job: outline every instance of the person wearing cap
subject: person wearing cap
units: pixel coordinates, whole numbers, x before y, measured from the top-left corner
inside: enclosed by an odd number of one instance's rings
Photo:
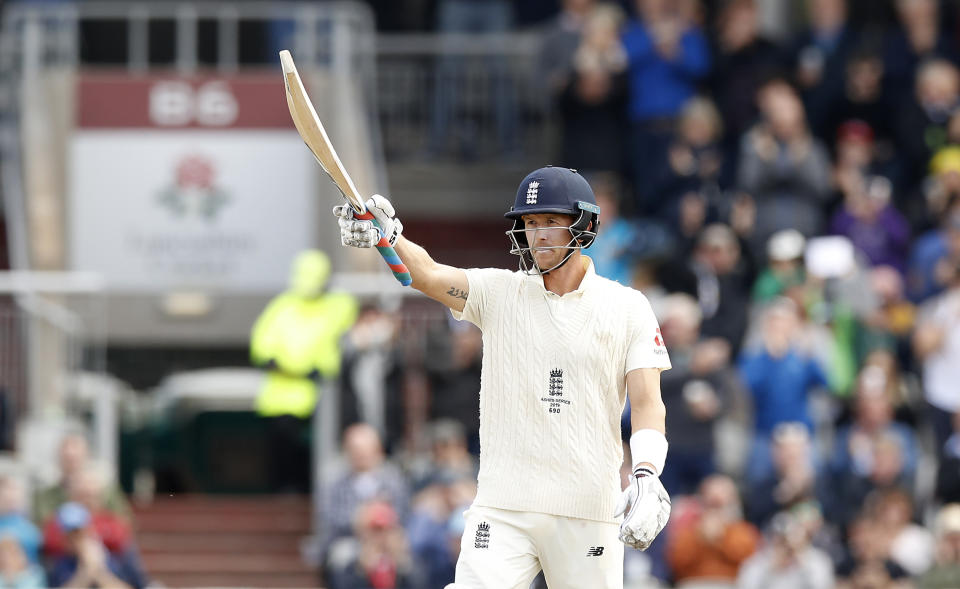
[[[766,251],[769,264],[761,273],[754,284],[752,294],[753,302],[762,303],[767,303],[780,296],[786,295],[791,289],[803,285],[806,280],[803,258],[806,242],[804,236],[798,231],[794,229],[784,229],[773,234],[767,243]]]
[[[480,397],[480,467],[477,496],[467,513],[454,583],[447,589],[525,588],[542,569],[550,589],[620,589],[623,585],[624,544],[645,550],[664,527],[670,514],[670,500],[659,479],[666,461],[665,410],[660,391],[660,372],[670,367],[669,356],[650,304],[642,293],[597,275],[592,260],[582,253],[597,236],[601,212],[589,183],[575,170],[549,166],[529,173],[519,185],[513,206],[505,215],[513,224],[507,232],[513,253],[519,257],[520,271],[456,268],[435,262],[423,248],[401,236],[402,227],[389,200],[377,194],[366,203],[377,223],[355,219],[349,206],[335,207],[344,246],[371,247],[385,236],[411,272],[414,287],[450,308],[455,318],[476,324],[484,334]],[[628,394],[631,404],[633,471],[622,494],[619,471],[623,460],[619,420]]]
[[[147,583],[138,564],[131,554],[116,555],[108,551],[93,528],[91,514],[83,505],[73,502],[67,502],[59,508],[56,515],[57,522],[68,539],[68,552],[54,559],[50,567],[48,580],[51,587],[95,587],[105,589],[142,589]]]

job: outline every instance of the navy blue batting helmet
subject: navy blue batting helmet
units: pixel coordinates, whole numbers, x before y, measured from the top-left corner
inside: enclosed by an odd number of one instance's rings
[[[512,252],[521,256],[521,265],[525,270],[533,266],[524,232],[522,216],[527,214],[554,213],[570,215],[574,218],[569,228],[572,236],[570,247],[576,249],[588,248],[592,243],[598,231],[600,209],[596,202],[593,191],[588,182],[575,170],[567,168],[548,166],[534,171],[527,175],[519,185],[514,204],[504,217],[514,220],[512,228],[507,232],[513,242]]]

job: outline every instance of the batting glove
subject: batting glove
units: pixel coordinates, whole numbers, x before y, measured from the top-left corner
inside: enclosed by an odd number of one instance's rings
[[[344,246],[363,248],[375,247],[382,237],[386,235],[389,245],[394,246],[403,229],[402,223],[395,216],[395,211],[391,203],[384,197],[380,195],[375,195],[365,202],[367,208],[377,221],[356,219],[352,206],[345,204],[334,207],[333,212],[338,219],[341,235],[341,241]]]
[[[621,524],[619,538],[625,544],[639,550],[645,550],[663,529],[669,519],[671,508],[670,498],[653,469],[641,466],[634,471],[630,484],[623,492],[614,517],[625,514],[624,520]]]

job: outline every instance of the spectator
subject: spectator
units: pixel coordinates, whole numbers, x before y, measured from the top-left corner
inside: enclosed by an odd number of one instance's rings
[[[878,298],[879,306],[875,313],[870,315],[863,326],[861,349],[868,349],[872,352],[886,348],[898,354],[902,352],[908,355],[909,337],[915,323],[916,307],[906,299],[903,275],[891,266],[878,266],[871,271],[870,276],[871,288]],[[904,402],[913,402],[913,398],[909,396],[911,391],[900,387],[906,384],[899,380],[899,375],[890,374],[898,380],[890,383],[892,398],[898,409],[909,412],[911,408],[904,405]],[[894,359],[893,371],[897,372]],[[904,415],[900,417],[910,421]]]
[[[639,19],[630,23],[622,37],[629,61],[629,115],[632,126],[633,151],[631,155],[631,165],[636,190],[638,194],[637,214],[646,214],[655,209],[658,197],[647,189],[647,181],[659,161],[657,156],[664,151],[675,126],[675,120],[683,103],[693,96],[697,82],[709,73],[710,63],[709,49],[704,35],[677,3],[672,3],[667,0],[634,0]]]
[[[913,523],[914,513],[914,504],[909,493],[899,489],[891,489],[880,493],[868,501],[868,508],[872,517],[878,524],[879,532],[884,539],[890,559],[912,576],[918,576],[927,570],[933,564],[935,544],[932,534],[920,525]]]
[[[663,473],[661,480],[671,495],[686,495],[694,492],[704,478],[715,472],[715,427],[728,402],[730,384],[725,374],[729,370],[730,346],[726,341],[716,338],[701,340],[699,332],[701,313],[696,301],[687,295],[676,293],[666,297],[660,314],[661,328],[665,341],[670,342],[673,368],[661,374],[661,391],[666,410],[668,431],[685,432],[671,443],[670,452],[671,467]]]
[[[846,524],[872,493],[909,489],[912,482],[906,468],[904,453],[900,439],[893,432],[885,432],[872,441],[872,460],[866,472],[845,471],[834,481],[834,490],[836,506],[833,519],[841,524]]]
[[[380,439],[375,429],[371,425],[359,423],[351,426],[344,432],[342,445],[348,464],[348,470],[331,484],[322,495],[322,507],[320,511],[321,552],[324,556],[336,539],[353,534],[354,516],[361,504],[376,500],[389,503],[401,519],[406,513],[409,491],[405,480],[399,471],[385,459]]]
[[[360,505],[356,511],[354,527],[354,538],[340,544],[331,555],[330,569],[331,577],[329,585],[331,589],[418,589],[422,587],[417,568],[413,560],[408,542],[399,524],[397,514],[388,502],[372,501]]]
[[[847,119],[838,123],[835,150],[836,160],[833,167],[833,183],[841,193],[850,188],[860,176],[884,176],[892,180],[897,204],[902,203],[905,189],[896,180],[900,178],[898,164],[889,161],[892,157],[892,146],[883,142],[874,132],[874,127],[861,119]]]
[[[951,434],[944,445],[940,458],[938,469],[936,492],[936,498],[946,503],[960,503],[960,411],[953,413],[952,420],[953,429]]]
[[[760,537],[756,528],[744,520],[736,487],[732,479],[724,475],[713,475],[703,480],[698,494],[699,512],[694,518],[687,520],[682,527],[678,524],[671,530],[667,555],[676,583],[681,586],[687,583],[710,582],[712,587],[733,586],[742,563],[756,551]]]
[[[344,425],[363,421],[376,429],[389,449],[404,435],[405,424],[403,420],[405,416],[401,391],[402,383],[402,352],[399,344],[400,332],[398,317],[377,305],[364,305],[356,322],[344,335],[340,342],[343,358],[341,366],[341,414]]]
[[[603,171],[617,173],[625,168],[625,137],[623,130],[626,124],[627,84],[627,56],[620,39],[620,27],[624,17],[620,8],[609,4],[600,4],[591,10],[587,18],[580,44],[572,58],[572,71],[559,94],[559,110],[562,121],[562,135],[560,164],[583,171]]]
[[[37,563],[29,560],[18,540],[11,535],[0,535],[0,589],[42,589],[48,587],[43,570]]]
[[[746,502],[748,519],[760,528],[766,526],[778,511],[789,510],[799,505],[810,503],[822,504],[825,510],[830,510],[831,492],[826,480],[817,473],[809,432],[801,423],[785,423],[778,426],[772,435],[771,453],[772,467],[769,473],[761,478],[747,481]]]
[[[708,98],[694,97],[687,101],[683,106],[675,135],[666,151],[658,156],[662,161],[658,175],[648,180],[656,185],[651,188],[657,195],[661,203],[657,209],[658,215],[671,226],[683,241],[690,242],[725,204],[721,200],[721,174],[724,168],[723,152],[720,142],[722,134],[722,124],[719,113],[713,103]]]
[[[418,493],[411,502],[411,515],[407,525],[408,536],[412,550],[424,572],[430,588],[441,588],[452,582],[462,534],[462,515],[476,496],[476,475],[470,478],[458,477],[452,473],[446,473],[443,478],[439,478]]]
[[[782,296],[789,296],[792,291],[803,286],[806,280],[805,268],[803,258],[806,242],[804,236],[799,232],[793,229],[784,229],[773,234],[768,241],[766,249],[769,264],[760,274],[753,286],[752,295],[753,301],[757,303],[768,303]]]
[[[130,561],[128,552],[122,555],[114,554],[106,549],[91,525],[91,517],[86,508],[79,504],[70,502],[63,505],[57,511],[56,520],[67,539],[67,551],[53,560],[48,580],[52,587],[95,587],[105,589],[141,589],[146,586],[146,581],[136,563]]]
[[[676,260],[661,269],[663,284],[669,291],[680,291],[695,295],[701,307],[702,317],[701,332],[704,337],[722,338],[730,344],[732,354],[736,354],[742,342],[746,328],[750,284],[752,283],[752,266],[744,255],[739,240],[730,227],[722,224],[711,224],[702,231],[697,240],[695,250],[687,263]]]
[[[931,568],[917,579],[917,589],[949,589],[960,586],[960,504],[950,503],[940,508],[935,520],[936,548],[935,563]]]
[[[763,80],[780,67],[781,57],[779,48],[763,36],[760,30],[757,2],[753,0],[732,0],[724,5],[719,17],[717,37],[716,64],[710,82],[710,89],[720,111],[726,132],[722,141],[726,166],[734,170],[739,140],[756,118],[758,113],[755,103],[742,97],[755,95]]]
[[[468,452],[465,430],[462,425],[455,420],[446,418],[432,422],[427,429],[427,435],[430,445],[431,457],[430,462],[417,482],[414,488],[419,489],[446,480],[456,480],[462,478],[476,480],[479,467],[476,458]]]
[[[820,232],[823,226],[823,208],[829,196],[829,161],[826,149],[808,130],[803,105],[794,89],[785,80],[774,78],[765,83],[758,91],[757,99],[762,119],[742,138],[737,183],[756,200],[756,224],[752,238],[755,244],[762,246],[773,233],[781,229],[794,228],[809,237]]]
[[[869,352],[863,362],[863,368],[875,366],[881,370],[887,386],[887,394],[894,404],[895,408],[895,420],[912,427],[916,430],[919,420],[915,413],[915,406],[922,400],[918,382],[914,375],[908,371],[902,370],[897,357],[891,349],[875,348]]]
[[[886,438],[896,440],[900,447],[899,453],[903,460],[903,468],[907,480],[911,481],[918,463],[918,446],[913,432],[909,427],[894,421],[894,404],[888,392],[887,376],[879,366],[866,365],[857,380],[854,402],[853,422],[838,429],[830,466],[835,476],[841,477],[851,473],[865,477],[873,471],[879,441]]]
[[[946,127],[951,115],[960,102],[960,74],[954,64],[944,59],[934,59],[923,63],[916,73],[915,92],[912,100],[905,101],[899,109],[897,118],[896,141],[899,154],[904,161],[906,180],[909,186],[917,186],[924,176],[932,155],[945,144],[947,136]],[[931,2],[931,0],[901,0],[905,2]],[[908,211],[910,218],[916,217],[917,213]]]
[[[112,554],[122,555],[132,549],[132,532],[127,522],[105,508],[102,498],[105,477],[98,467],[89,466],[72,478],[69,493],[69,500],[85,508],[90,519],[90,525],[104,545]],[[67,550],[68,540],[56,516],[44,523],[44,551],[49,556],[59,556]]]
[[[843,207],[833,217],[831,224],[831,233],[848,237],[858,251],[864,256],[871,266],[886,265],[891,266],[902,272],[906,271],[904,255],[909,240],[910,230],[908,222],[891,204],[892,183],[887,178],[880,176],[866,176],[856,173],[844,187],[844,198]]]
[[[940,221],[957,210],[957,202],[960,198],[960,145],[951,145],[937,150],[930,162],[930,169],[931,175],[925,181],[916,203],[912,202],[908,203],[909,210],[913,210],[915,214],[911,221],[924,229],[938,225]],[[956,111],[960,115],[960,108]]]
[[[82,434],[70,432],[64,435],[60,443],[58,456],[60,469],[60,481],[39,491],[33,502],[33,521],[44,522],[54,515],[60,505],[68,501],[71,478],[76,474],[89,468],[92,463],[86,438]],[[104,508],[127,521],[131,521],[131,511],[121,489],[115,483],[105,484],[103,502]]]
[[[923,62],[932,59],[942,59],[956,63],[959,57],[954,39],[941,24],[940,14],[937,0],[896,0],[896,6],[899,26],[888,33],[884,45],[884,59],[887,76],[887,91],[898,101],[909,99],[904,90],[910,88],[918,69]]]
[[[843,553],[839,556],[836,568],[837,576],[842,578],[846,583],[839,586],[854,589],[862,587],[895,587],[897,583],[909,579],[909,574],[899,565],[889,558],[889,545],[881,530],[881,524],[868,514],[860,513],[848,526],[848,541]]]
[[[18,480],[10,476],[0,476],[0,536],[8,536],[16,539],[30,564],[39,564],[39,551],[42,540],[42,535],[35,525],[27,516],[26,494],[23,484]]]
[[[839,102],[843,95],[844,70],[849,57],[858,43],[859,36],[847,19],[847,0],[806,0],[810,27],[795,40],[791,52],[792,62],[797,82],[801,90],[806,108],[811,118],[811,126],[817,136],[823,139],[832,134],[832,130],[827,128],[825,117],[829,113],[831,105]]]
[[[737,585],[739,589],[798,589],[810,587],[825,588],[833,587],[834,581],[833,567],[828,555],[820,550],[811,546],[808,533],[804,525],[789,513],[780,513],[772,520],[768,534],[769,544],[747,560],[740,569]]]
[[[753,445],[747,471],[748,479],[757,480],[769,474],[771,464],[769,450],[770,438],[777,424],[799,421],[812,431],[813,421],[807,405],[811,391],[817,387],[827,387],[826,375],[823,370],[800,346],[800,318],[795,304],[788,299],[777,299],[764,313],[762,320],[762,344],[760,348],[744,352],[739,363],[739,370],[753,401],[755,426]]]
[[[954,169],[942,175],[943,183],[952,185],[949,200],[940,216],[940,220],[936,229],[926,232],[914,241],[908,269],[908,291],[912,301],[921,302],[944,291],[953,274],[952,268],[960,261],[960,148],[947,148],[941,152],[952,151],[951,158],[956,160],[950,166]],[[930,184],[936,185],[940,183],[940,176]],[[935,162],[942,155],[938,154]],[[940,190],[932,189],[935,193]]]
[[[913,339],[913,347],[917,358],[921,364],[922,378],[925,399],[928,405],[928,417],[934,432],[938,455],[942,453],[952,429],[951,423],[953,414],[960,410],[960,396],[956,395],[957,385],[960,380],[960,269],[953,268],[954,274],[950,288],[923,306]]]
[[[849,122],[854,121],[868,129],[871,147],[877,150],[877,159],[887,165],[892,158],[894,147],[892,143],[894,127],[889,114],[893,106],[884,91],[884,65],[881,57],[870,51],[859,51],[851,56],[846,63],[842,97],[827,106],[824,141],[832,141],[835,136],[839,140],[847,131],[842,127]],[[890,174],[892,170],[882,170]]]

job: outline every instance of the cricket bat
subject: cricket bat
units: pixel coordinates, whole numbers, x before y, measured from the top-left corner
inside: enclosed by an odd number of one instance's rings
[[[333,181],[346,200],[353,207],[356,219],[376,221],[372,214],[366,209],[364,201],[338,156],[308,96],[289,50],[282,50],[279,54],[284,77],[287,104],[294,123],[302,139],[324,171]],[[383,236],[376,247],[399,282],[405,286],[411,285],[412,279],[408,269]]]

